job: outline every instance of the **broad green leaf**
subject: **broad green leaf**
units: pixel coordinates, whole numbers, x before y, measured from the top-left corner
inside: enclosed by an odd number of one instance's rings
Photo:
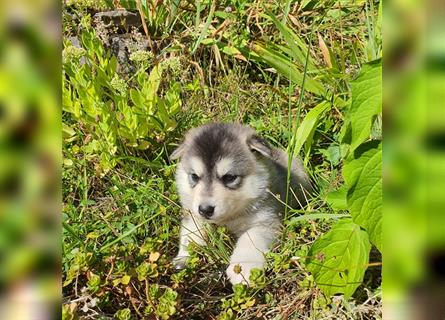
[[[76,131],[70,126],[64,123],[62,123],[62,137],[64,141],[69,142],[76,140]]]
[[[344,210],[348,209],[347,202],[347,189],[346,185],[342,185],[339,189],[329,192],[326,197],[326,200],[329,204],[334,210]]]
[[[80,118],[81,112],[81,106],[77,99],[73,99],[73,94],[69,85],[68,87],[67,87],[63,89],[62,102],[63,111],[65,111],[73,114],[75,118]]]
[[[171,84],[171,86],[167,92],[166,93],[165,97],[168,103],[168,110],[170,115],[174,115],[178,113],[180,110],[182,103],[180,95],[181,89],[181,87],[178,82],[173,84]]]
[[[149,114],[151,113],[154,106],[156,102],[158,89],[161,82],[162,72],[163,71],[159,64],[158,63],[151,71],[148,80],[149,81],[145,81],[144,86],[142,90],[143,97],[148,100],[147,101],[146,108],[147,108],[146,112]]]
[[[278,73],[285,77],[294,83],[301,86],[303,82],[304,74],[298,69],[297,65],[290,61],[290,58],[271,48],[262,45],[258,43],[254,43],[251,48],[253,52],[257,53],[257,56],[249,56],[252,60],[261,61],[276,69]],[[305,90],[312,93],[316,95],[322,96],[326,93],[321,83],[306,75],[305,82]]]
[[[363,64],[360,74],[357,79],[351,82],[352,97],[352,101],[350,109],[350,115],[352,134],[351,147],[351,151],[355,150],[358,146],[369,138],[374,117],[382,112],[382,66],[381,59],[369,63],[364,65]]]
[[[296,134],[292,138],[292,140],[289,146],[293,146],[293,150],[292,154],[298,155],[303,145],[313,133],[317,125],[319,119],[322,114],[328,110],[331,106],[329,102],[324,101],[319,104],[310,110],[305,117],[301,124],[298,128]]]
[[[337,294],[343,294],[347,297],[350,297],[362,282],[369,259],[370,245],[367,233],[359,228],[361,227],[354,223],[349,218],[340,220],[335,223],[330,231],[315,241],[308,253],[309,257],[307,267],[314,277],[316,284],[326,295],[331,296]]]
[[[144,101],[143,97],[140,92],[140,91],[134,89],[130,89],[130,96],[133,103],[136,107],[142,110],[143,110],[144,106]]]
[[[372,141],[362,145],[354,152],[352,160],[348,160],[343,167],[343,176],[348,187],[347,203],[354,222],[364,228],[369,234],[371,242],[381,251],[382,215],[382,144],[376,141]]]

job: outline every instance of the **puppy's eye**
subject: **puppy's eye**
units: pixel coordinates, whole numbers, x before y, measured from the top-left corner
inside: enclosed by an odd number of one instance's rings
[[[227,175],[223,175],[221,179],[224,184],[229,184],[235,182],[237,180],[238,176],[230,174],[225,174]]]
[[[195,183],[199,181],[200,178],[197,174],[193,173],[189,175],[191,176],[190,177],[191,181]]]

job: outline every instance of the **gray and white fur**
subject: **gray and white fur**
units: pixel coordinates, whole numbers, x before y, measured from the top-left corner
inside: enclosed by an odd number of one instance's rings
[[[225,123],[212,123],[190,130],[182,143],[171,155],[171,159],[180,159],[176,175],[177,186],[184,215],[181,226],[179,251],[173,262],[177,268],[183,268],[189,256],[187,248],[191,241],[205,246],[206,232],[205,223],[225,226],[238,238],[226,272],[231,284],[244,283],[248,284],[251,268],[264,268],[265,260],[264,253],[269,250],[281,227],[281,216],[284,212],[286,195],[288,156],[284,151],[269,146],[265,140],[258,136],[254,130],[244,125]],[[288,204],[292,207],[296,207],[305,202],[306,196],[311,189],[310,182],[301,162],[293,158],[291,164],[290,188],[288,195]],[[238,264],[241,268],[241,272],[235,268]]]

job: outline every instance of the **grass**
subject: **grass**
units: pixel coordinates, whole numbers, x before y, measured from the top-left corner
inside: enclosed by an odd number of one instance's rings
[[[77,119],[64,112],[64,123],[75,129],[77,135],[64,140],[63,197],[63,298],[65,319],[80,318],[217,319],[381,319],[380,270],[378,266],[368,269],[364,282],[350,300],[341,296],[327,297],[316,287],[312,276],[304,268],[310,245],[344,212],[337,213],[326,202],[326,194],[341,185],[341,129],[345,118],[343,105],[337,104],[321,115],[310,138],[310,148],[303,148],[301,153],[318,193],[303,210],[288,212],[284,226],[285,241],[278,241],[267,257],[268,264],[265,272],[256,274],[253,287],[231,286],[224,275],[234,240],[223,227],[211,231],[207,247],[192,247],[192,260],[184,271],[174,271],[170,261],[176,255],[181,214],[174,180],[175,164],[168,161],[168,155],[178,143],[186,130],[211,120],[243,122],[250,125],[274,145],[287,148],[309,111],[321,102],[321,98],[286,80],[285,76],[274,73],[262,62],[245,61],[224,52],[224,46],[263,40],[285,45],[273,23],[262,15],[266,10],[260,1],[227,1],[215,7],[199,3],[201,7],[180,9],[172,23],[155,41],[165,39],[187,46],[192,50],[172,51],[184,61],[180,78],[182,109],[174,117],[177,124],[160,142],[145,150],[136,150],[118,143],[117,162],[105,174],[98,169],[101,165],[97,151],[87,152],[91,137],[87,120]],[[310,46],[306,54],[318,67],[312,75],[302,66],[303,76],[308,74],[329,89],[331,101],[337,97],[348,100],[348,83],[355,75],[361,64],[367,61],[368,33],[373,18],[364,3],[322,2],[311,8],[310,3],[303,7],[289,1],[281,6],[271,2],[268,7],[280,21],[287,21]],[[227,7],[232,8],[234,22],[223,26],[218,44],[208,45],[202,43],[208,33],[217,32],[219,18]],[[322,34],[329,50],[326,51],[310,28],[318,24],[317,32]],[[74,27],[65,21],[65,36],[76,34]],[[168,79],[175,77],[169,73],[161,84],[160,91],[168,90]],[[83,13],[84,7],[75,6],[63,9]],[[380,261],[376,252],[371,261]],[[333,68],[326,67],[328,57]]]

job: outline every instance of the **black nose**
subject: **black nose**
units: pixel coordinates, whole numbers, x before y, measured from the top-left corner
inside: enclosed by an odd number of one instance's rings
[[[211,217],[213,215],[215,207],[210,205],[199,205],[198,210],[199,208],[199,213],[203,216],[207,218]]]

